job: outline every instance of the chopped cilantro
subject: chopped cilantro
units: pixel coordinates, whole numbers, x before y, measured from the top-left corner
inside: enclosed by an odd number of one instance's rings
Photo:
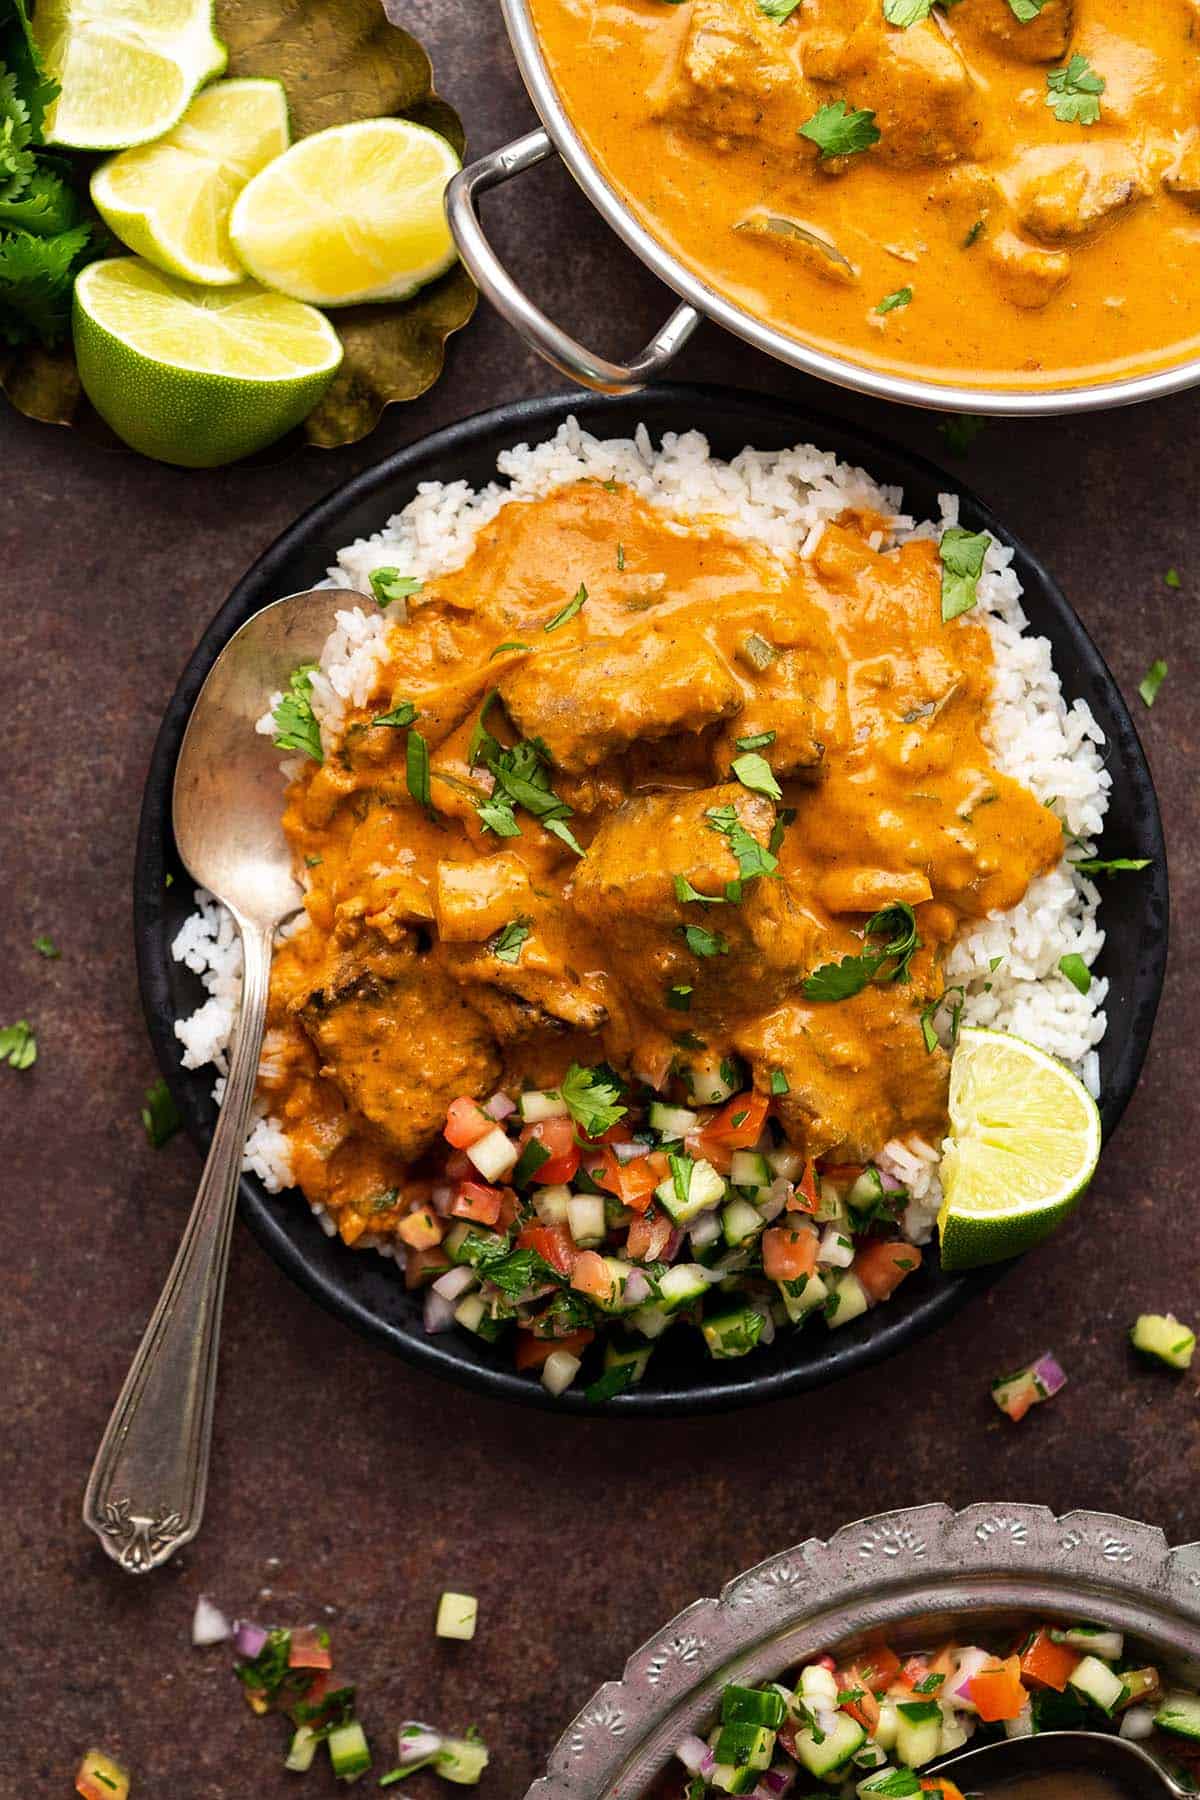
[[[531,925],[527,918],[519,917],[506,924],[493,938],[488,940],[487,947],[496,959],[507,964],[515,964],[519,961],[521,950],[530,935]]]
[[[372,592],[379,606],[384,609],[394,601],[402,600],[422,591],[422,582],[410,576],[402,575],[396,567],[380,567],[370,573],[369,579]]]
[[[942,620],[948,622],[973,608],[977,601],[977,587],[991,539],[986,532],[972,533],[959,526],[951,526],[944,531],[940,543],[940,556],[942,564]]]
[[[705,815],[711,830],[727,838],[730,850],[738,864],[740,883],[762,876],[773,876],[777,869],[777,859],[771,850],[764,848],[742,823],[732,802],[718,807],[707,809]]]
[[[775,800],[782,798],[782,790],[766,758],[757,752],[747,752],[734,759],[731,766],[733,774],[742,785],[748,789]]]
[[[1051,70],[1046,75],[1047,94],[1046,102],[1061,123],[1091,125],[1101,118],[1100,96],[1105,90],[1106,80],[1092,68],[1084,55],[1075,52],[1065,66]]]
[[[913,301],[914,291],[910,285],[887,294],[876,306],[874,310],[879,315],[884,315],[894,310],[908,306]]]
[[[692,985],[678,984],[667,988],[665,997],[667,1006],[672,1009],[685,1012],[690,1010],[693,989]]]
[[[1150,866],[1151,859],[1145,858],[1134,859],[1126,858],[1105,859],[1097,858],[1086,858],[1073,861],[1069,865],[1083,875],[1108,874],[1119,872],[1138,872]]]
[[[904,903],[896,903],[869,918],[864,931],[864,941],[868,943],[873,938],[884,938],[883,946],[820,966],[802,984],[803,995],[812,1000],[833,1002],[853,997],[878,977],[887,982],[907,983],[910,961],[921,944],[912,907]]]
[[[1156,659],[1150,666],[1138,687],[1139,694],[1147,708],[1152,707],[1168,672],[1168,663],[1162,659]]]
[[[417,804],[427,809],[432,807],[430,768],[428,745],[420,733],[410,729],[406,743],[406,785],[411,796]]]
[[[511,652],[524,652],[530,650],[531,646],[523,642],[517,641],[505,641],[494,648],[489,655],[489,662],[502,653]]]
[[[713,932],[694,924],[679,927],[687,942],[689,949],[697,956],[709,958],[719,954],[728,954],[730,946],[727,939],[720,932]]]
[[[40,935],[33,940],[33,946],[39,955],[49,960],[58,960],[61,956],[61,952],[50,937],[46,935]]]
[[[727,899],[725,895],[711,896],[699,892],[686,877],[675,875],[674,880],[674,889],[676,898],[680,903],[725,904]]]
[[[772,1069],[770,1079],[770,1091],[773,1096],[786,1095],[790,1090],[788,1079],[783,1069],[777,1067]]]
[[[738,749],[744,751],[754,751],[766,748],[775,742],[776,734],[775,730],[769,730],[738,738],[735,741]]]
[[[588,597],[586,586],[581,583],[573,598],[542,628],[547,633],[554,631],[566,623],[580,612]]]
[[[987,421],[974,415],[952,414],[941,421],[937,428],[950,454],[960,459],[966,457],[973,442],[985,430]],[[978,226],[982,230],[982,220]]]
[[[982,234],[985,228],[985,219],[981,216],[970,227],[963,240],[963,249],[970,249]]]
[[[619,572],[623,572],[625,568],[625,547],[623,543],[618,542],[616,552],[616,567]]]
[[[1049,0],[1008,0],[1009,9],[1020,23],[1027,23],[1035,21]]]
[[[1169,567],[1166,572],[1163,579],[1166,586],[1171,589],[1178,589],[1182,586],[1181,578],[1177,569],[1173,567]]]
[[[382,715],[375,716],[372,721],[373,725],[378,727],[405,728],[411,725],[420,716],[414,705],[408,701],[402,701],[391,711]]]
[[[875,112],[868,109],[851,110],[843,98],[821,107],[799,130],[798,134],[813,142],[819,149],[822,160],[863,152],[879,142],[881,134],[875,123]]]
[[[634,1383],[637,1373],[636,1365],[631,1362],[618,1364],[607,1370],[594,1382],[585,1389],[585,1398],[590,1402],[604,1401],[621,1393]]]
[[[883,0],[883,11],[885,19],[891,24],[902,29],[907,29],[928,18],[932,10],[933,0]]]
[[[471,763],[484,760],[497,783],[492,796],[475,804],[482,825],[505,838],[521,834],[513,810],[519,804],[579,856],[586,854],[565,822],[574,810],[552,791],[545,747],[536,741],[524,740],[509,748],[502,747],[484,725],[486,714],[496,692],[486,698],[468,753]]]
[[[37,1043],[35,1035],[27,1020],[18,1020],[15,1024],[0,1029],[0,1064],[6,1063],[14,1069],[23,1071],[32,1066],[37,1058]]]
[[[179,1129],[182,1123],[181,1117],[164,1079],[160,1076],[146,1091],[145,1100],[140,1116],[148,1139],[154,1148],[162,1147]]]
[[[525,1293],[527,1289],[549,1283],[564,1284],[565,1277],[533,1249],[519,1249],[488,1263],[480,1271],[486,1280],[499,1288],[507,1296],[514,1299]]]
[[[604,1064],[594,1068],[572,1062],[566,1073],[558,1091],[572,1118],[587,1137],[598,1137],[626,1115],[627,1108],[620,1101],[621,1088],[617,1078]]]
[[[289,678],[289,689],[275,706],[272,717],[278,734],[274,740],[275,748],[300,751],[319,764],[324,761],[319,727],[311,705],[312,675],[318,664],[313,662],[297,666]]]
[[[1060,958],[1058,965],[1059,970],[1081,994],[1086,995],[1091,987],[1091,974],[1087,965],[1078,953],[1069,953]]]

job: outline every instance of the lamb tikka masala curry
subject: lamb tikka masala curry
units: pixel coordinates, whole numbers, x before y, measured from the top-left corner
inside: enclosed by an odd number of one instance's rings
[[[500,510],[461,569],[392,601],[384,682],[290,786],[285,826],[307,886],[308,924],[276,953],[262,1087],[289,1138],[295,1179],[348,1241],[403,1244],[410,1286],[449,1277],[452,1298],[486,1265],[489,1279],[458,1308],[486,1336],[518,1311],[527,1362],[591,1334],[597,1310],[671,1314],[713,1279],[674,1268],[683,1230],[737,1260],[739,1197],[752,1198],[744,1238],[776,1220],[755,1251],[756,1279],[780,1282],[794,1318],[818,1305],[854,1316],[920,1264],[920,1252],[895,1236],[902,1193],[872,1163],[889,1141],[915,1132],[936,1143],[945,1132],[949,1059],[931,1022],[943,1002],[943,955],[964,924],[1012,904],[1063,854],[1058,818],[991,764],[984,740],[992,677],[991,639],[932,538],[881,553],[882,518],[847,511],[806,559],[777,557],[722,529],[691,528],[617,484],[583,480]],[[768,1316],[752,1307],[708,1339],[717,1355],[749,1349]],[[836,1268],[814,1271],[821,1229],[836,1234]]]
[[[529,0],[544,57],[571,119],[604,177],[671,253],[744,310],[823,350],[906,374],[1000,388],[1070,385],[1144,372],[1200,353],[1200,4],[1194,0],[830,0]]]

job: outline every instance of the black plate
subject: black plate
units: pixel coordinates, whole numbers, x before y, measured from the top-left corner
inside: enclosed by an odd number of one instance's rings
[[[1105,837],[1105,853],[1151,858],[1144,875],[1106,883],[1103,919],[1107,939],[1097,972],[1109,980],[1109,1032],[1101,1047],[1103,1125],[1112,1132],[1134,1088],[1149,1042],[1166,962],[1169,882],[1153,781],[1130,717],[1106,665],[1048,572],[956,479],[885,441],[829,417],[718,387],[659,386],[632,397],[550,396],[484,413],[387,457],[304,514],[250,569],[215,618],[187,666],[160,729],[145,790],[135,872],[135,932],[143,1005],[159,1061],[193,1140],[206,1149],[215,1119],[210,1070],[183,1071],[172,1022],[202,999],[199,980],[171,960],[168,944],[190,909],[191,884],[178,860],[170,825],[170,794],[177,753],[195,695],[233,631],[265,603],[321,581],[340,547],[372,532],[412,497],[419,481],[464,479],[478,487],[494,477],[497,454],[522,442],[543,440],[571,413],[598,436],[628,436],[644,421],[657,440],[665,430],[703,429],[715,453],[728,459],[748,443],[765,450],[810,440],[904,490],[907,511],[937,517],[939,491],[959,490],[962,522],[1012,546],[1032,628],[1050,639],[1066,696],[1085,697],[1105,734],[1113,783]],[[889,1355],[946,1319],[997,1272],[948,1277],[939,1269],[935,1252],[889,1304],[839,1332],[781,1333],[774,1345],[738,1361],[713,1362],[691,1332],[672,1334],[655,1353],[645,1383],[598,1407],[588,1403],[580,1386],[553,1401],[535,1379],[515,1373],[503,1345],[492,1349],[460,1330],[426,1336],[420,1298],[406,1293],[391,1263],[368,1253],[355,1254],[327,1237],[296,1194],[268,1195],[255,1178],[242,1177],[241,1205],[252,1230],[286,1272],[335,1314],[428,1371],[490,1393],[563,1411],[684,1414],[763,1400],[821,1385]]]

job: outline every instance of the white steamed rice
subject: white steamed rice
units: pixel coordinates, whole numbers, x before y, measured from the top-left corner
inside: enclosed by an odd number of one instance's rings
[[[420,484],[414,498],[375,535],[345,547],[328,576],[332,585],[367,590],[371,571],[385,565],[422,580],[450,572],[468,561],[478,532],[510,501],[530,501],[580,477],[618,481],[679,520],[681,532],[718,526],[785,556],[811,557],[827,522],[849,507],[875,510],[892,521],[877,548],[939,533],[957,520],[957,496],[942,494],[940,520],[919,522],[902,512],[903,494],[808,444],[769,454],[747,449],[727,463],[712,458],[701,433],[666,434],[658,450],[644,427],[627,440],[597,440],[569,418],[545,444],[518,446],[498,458],[498,480],[477,492],[464,482]],[[1098,1093],[1098,1046],[1105,1032],[1107,982],[1094,979],[1086,996],[1059,972],[1060,957],[1074,951],[1090,966],[1103,945],[1096,885],[1062,865],[1034,881],[1019,906],[981,921],[956,941],[945,964],[946,983],[964,987],[963,1022],[1008,1029],[1064,1060]],[[1103,764],[1103,735],[1084,700],[1065,704],[1046,639],[1028,635],[1010,550],[992,542],[978,589],[978,613],[989,624],[995,657],[994,698],[986,737],[996,765],[1053,809],[1082,856],[1092,854],[1107,808],[1110,777]],[[172,954],[200,977],[208,996],[197,1012],[175,1023],[186,1068],[215,1064],[219,1099],[241,988],[241,948],[231,918],[200,889],[196,908],[173,941]],[[346,609],[326,643],[313,682],[313,704],[327,745],[336,740],[347,708],[367,704],[375,690],[391,625],[404,615],[401,602],[385,613]],[[883,1162],[913,1195],[904,1223],[917,1242],[929,1236],[939,1201],[939,1149],[915,1137],[888,1145]],[[258,1114],[246,1143],[245,1164],[272,1192],[291,1184],[288,1140],[276,1119]],[[270,735],[272,697],[258,729]]]

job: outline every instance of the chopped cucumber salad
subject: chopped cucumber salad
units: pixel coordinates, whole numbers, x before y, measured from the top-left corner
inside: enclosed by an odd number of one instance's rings
[[[802,1668],[796,1680],[724,1688],[719,1720],[707,1735],[684,1738],[674,1753],[684,1772],[681,1784],[667,1789],[674,1800],[702,1800],[709,1794],[751,1795],[752,1800],[816,1800],[816,1784],[842,1800],[929,1795],[965,1800],[951,1776],[929,1771],[934,1762],[998,1737],[1067,1729],[1111,1731],[1131,1740],[1157,1739],[1153,1749],[1167,1757],[1200,1758],[1200,1694],[1173,1689],[1157,1669],[1126,1648],[1122,1633],[1087,1623],[1065,1626],[1045,1623],[998,1649],[954,1642],[904,1656],[881,1644],[840,1660],[826,1654]]]
[[[773,1097],[745,1088],[742,1068],[730,1060],[691,1067],[691,1106],[631,1097],[613,1070],[572,1064],[557,1089],[494,1094],[484,1107],[464,1096],[450,1105],[443,1133],[451,1149],[435,1179],[411,1184],[398,1227],[409,1288],[425,1288],[425,1323],[430,1332],[460,1327],[489,1342],[508,1341],[518,1370],[534,1372],[556,1396],[577,1381],[590,1346],[602,1339],[603,1354],[586,1388],[588,1399],[606,1399],[642,1380],[657,1343],[674,1327],[692,1326],[713,1359],[738,1358],[772,1341],[777,1331],[820,1318],[831,1330],[846,1326],[889,1297],[923,1259],[901,1230],[908,1193],[884,1166],[808,1161],[788,1143],[773,1111]]]

